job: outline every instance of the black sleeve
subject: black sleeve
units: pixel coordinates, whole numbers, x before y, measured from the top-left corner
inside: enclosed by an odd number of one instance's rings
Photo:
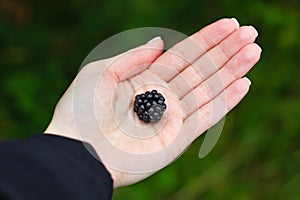
[[[70,200],[104,200],[112,198],[113,182],[110,175],[102,163],[93,157],[85,147],[82,142],[54,135],[40,134],[29,138],[25,140],[0,142],[0,199],[17,200],[51,200]]]

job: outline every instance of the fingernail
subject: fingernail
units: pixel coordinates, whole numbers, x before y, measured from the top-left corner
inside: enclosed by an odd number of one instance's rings
[[[231,18],[231,19],[235,24],[237,29],[238,27],[239,29],[240,24],[239,26],[239,23],[236,18]]]
[[[146,44],[152,43],[153,42],[157,40],[161,40],[161,38],[162,37],[159,36],[155,37],[147,42]]]
[[[250,87],[251,83],[251,82],[249,78],[245,77],[243,77],[243,79],[247,80],[248,83]]]
[[[260,51],[260,54],[262,52],[262,48],[258,45],[257,45]]]
[[[255,33],[256,37],[258,36],[258,32],[257,31],[253,26],[248,26],[251,28],[252,28]]]

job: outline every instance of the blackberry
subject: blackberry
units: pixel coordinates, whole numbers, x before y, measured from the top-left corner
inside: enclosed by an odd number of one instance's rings
[[[165,98],[159,93],[155,90],[150,91],[152,92],[148,91],[144,93],[136,95],[133,107],[134,111],[137,115],[139,119],[145,122],[156,123],[160,120],[163,115],[164,111],[166,110],[167,106],[165,103]]]

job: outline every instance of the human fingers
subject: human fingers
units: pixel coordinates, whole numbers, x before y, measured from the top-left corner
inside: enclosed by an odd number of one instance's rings
[[[199,31],[175,45],[158,58],[154,63],[149,69],[158,76],[165,81],[169,81],[171,79],[184,69],[196,60],[207,51],[212,48],[219,43],[236,30],[237,26],[235,21],[230,19],[222,19],[205,27]]]
[[[219,44],[200,57],[200,58],[188,67],[169,82],[169,87],[175,91],[177,95],[180,99],[195,87],[200,84],[208,78],[218,70],[226,63],[242,48],[246,45],[254,42],[258,34],[254,27],[250,26],[245,26],[238,29]]]
[[[203,105],[207,103],[213,99],[233,82],[237,79],[242,77],[256,64],[260,57],[261,52],[261,48],[256,44],[249,44],[242,49],[222,68],[203,83],[199,85],[184,97],[182,99],[183,117],[185,118],[190,115],[196,110]]]
[[[190,133],[187,136],[191,142],[198,137],[205,131],[210,128],[214,125],[220,120],[231,110],[243,99],[249,90],[249,87],[251,83],[248,78],[240,78],[235,81],[217,96],[208,103],[204,105],[198,109],[194,113],[184,120],[184,123],[182,131],[185,133]]]

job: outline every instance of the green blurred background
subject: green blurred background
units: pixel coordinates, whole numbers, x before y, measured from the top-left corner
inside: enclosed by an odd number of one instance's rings
[[[0,139],[21,138],[43,131],[51,119],[52,112],[59,98],[75,76],[81,63],[90,50],[106,38],[123,31],[137,27],[152,26],[170,28],[186,34],[191,34],[203,26],[223,17],[236,17],[242,25],[253,24],[260,33],[257,41],[263,48],[262,59],[248,75],[252,81],[251,90],[245,99],[227,116],[225,126],[220,139],[211,153],[203,159],[199,159],[197,155],[204,137],[200,137],[185,153],[182,157],[174,163],[148,179],[132,186],[115,190],[114,200],[184,199],[300,199],[300,134],[300,78],[300,51],[299,28],[300,14],[299,10],[300,2],[296,0],[275,0],[271,1],[247,0],[202,1],[196,0],[168,0],[164,1],[152,0],[132,0],[88,1],[84,0],[48,1],[13,0],[0,0],[0,64],[1,68],[0,79]]]

